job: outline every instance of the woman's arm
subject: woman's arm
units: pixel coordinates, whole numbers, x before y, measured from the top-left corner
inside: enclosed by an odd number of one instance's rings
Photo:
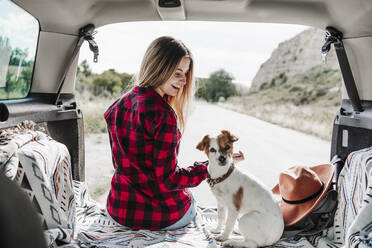
[[[161,187],[164,187],[169,190],[176,189],[180,189],[190,187],[194,187],[200,184],[207,176],[207,168],[208,162],[203,162],[201,163],[195,162],[194,165],[187,168],[179,168],[177,165],[177,150],[176,152],[177,144],[177,124],[175,119],[168,114],[164,114],[157,122],[154,128],[154,156],[153,165],[154,163],[156,177]]]
[[[233,162],[236,163],[243,161],[244,161],[245,158],[243,152],[239,150],[239,151],[238,153],[234,153],[233,156]]]

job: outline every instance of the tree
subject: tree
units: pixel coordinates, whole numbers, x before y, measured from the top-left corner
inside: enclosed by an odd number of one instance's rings
[[[14,98],[18,98],[25,97],[28,93],[31,81],[33,67],[32,65],[23,68],[18,78],[15,76],[17,75],[10,70],[7,72],[7,76],[6,83],[5,87],[1,89],[1,93],[6,93],[6,95],[2,94],[2,98],[8,98],[6,99]]]
[[[232,96],[237,95],[237,92],[235,86],[232,82],[233,76],[227,72],[223,69],[221,69],[213,73],[212,73],[208,79],[198,79],[198,88],[196,93],[196,97],[203,98],[208,101],[217,102],[222,98],[226,99]]]
[[[85,60],[83,60],[78,67],[77,72],[75,89],[81,93],[86,90],[90,91],[94,95],[96,96],[108,94],[115,95],[119,93],[125,92],[132,88],[134,84],[134,75],[126,73],[118,73],[115,69],[111,69],[107,70],[100,74],[94,74],[90,68],[88,62]]]
[[[78,67],[77,72],[78,74],[81,73],[85,75],[85,77],[88,77],[92,75],[92,72],[87,61],[88,60],[83,60]]]
[[[197,98],[201,98],[207,100],[208,100],[208,90],[207,86],[208,78],[197,78],[196,81],[196,87],[197,89],[195,95]]]
[[[122,91],[126,92],[127,91],[131,89],[135,83],[135,78],[133,74],[123,73],[119,74],[119,75],[121,79]]]
[[[115,72],[108,70],[97,76],[93,79],[92,86],[92,93],[97,96],[100,95],[104,94],[105,92],[111,94],[116,94],[122,91],[121,82],[121,78]]]
[[[8,53],[9,61],[5,60],[5,64],[1,64],[0,66],[5,66],[5,70],[3,70],[4,75],[6,75],[5,82],[5,87],[0,88],[0,98],[3,99],[20,98],[26,96],[29,90],[33,71],[34,58],[29,59],[28,56],[29,52],[28,49],[23,49],[16,47],[12,50],[8,38],[0,36],[0,54],[6,56]]]

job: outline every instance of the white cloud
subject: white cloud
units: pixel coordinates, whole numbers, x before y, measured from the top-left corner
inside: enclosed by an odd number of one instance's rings
[[[194,55],[196,67],[195,72],[195,76],[207,76],[212,72],[218,69],[223,68],[232,74],[237,81],[241,81],[249,83],[253,78],[262,63],[269,58],[271,53],[280,43],[293,37],[304,30],[309,27],[296,25],[272,24],[234,23],[211,22],[135,22],[128,23],[108,25],[98,29],[96,40],[100,48],[99,63],[95,65],[92,61],[93,56],[90,52],[88,46],[85,44],[82,49],[80,56],[80,61],[87,59],[93,70],[98,73],[108,69],[113,68],[121,72],[136,73],[139,69],[143,54],[151,41],[160,36],[165,35],[169,35],[181,40],[188,46]]]

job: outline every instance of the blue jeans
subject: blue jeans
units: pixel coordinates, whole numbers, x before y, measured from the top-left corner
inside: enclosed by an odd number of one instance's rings
[[[195,200],[192,195],[192,199],[191,204],[188,210],[182,218],[175,223],[169,226],[162,229],[160,230],[174,230],[180,228],[181,228],[187,225],[195,218],[196,214],[196,207]]]

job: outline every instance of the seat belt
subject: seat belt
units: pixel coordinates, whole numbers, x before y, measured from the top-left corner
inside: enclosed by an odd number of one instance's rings
[[[66,67],[62,77],[59,84],[57,94],[54,103],[56,105],[60,105],[59,100],[61,93],[62,88],[66,78],[66,76],[82,45],[85,40],[88,41],[90,50],[94,53],[94,57],[93,61],[97,64],[99,52],[97,43],[94,41],[94,37],[92,37],[96,34],[95,27],[93,24],[89,24],[79,29],[79,38],[76,44],[72,55]]]
[[[334,44],[343,79],[344,79],[345,87],[352,105],[354,112],[363,112],[363,110],[359,96],[351,69],[346,53],[342,40],[344,35],[334,27],[327,27],[326,30],[326,38],[325,36],[326,41],[322,47],[321,52],[325,59],[331,47],[331,44]]]

